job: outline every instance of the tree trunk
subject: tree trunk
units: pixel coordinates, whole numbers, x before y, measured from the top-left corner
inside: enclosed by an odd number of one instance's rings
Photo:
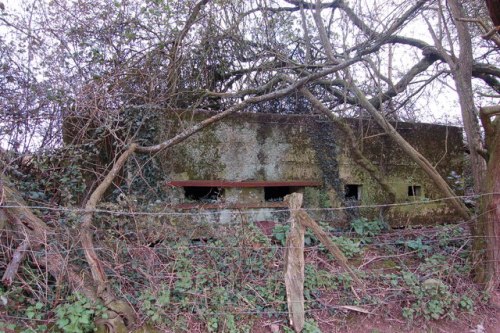
[[[470,153],[470,159],[474,183],[474,189],[476,193],[481,193],[483,180],[486,169],[486,163],[483,157],[478,153],[482,148],[480,129],[477,115],[478,111],[474,103],[474,98],[472,88],[472,73],[473,61],[471,37],[466,23],[457,19],[464,16],[464,12],[462,4],[456,0],[448,0],[448,6],[454,18],[454,23],[457,30],[460,49],[458,59],[452,57],[446,58],[454,79],[462,115],[464,128]]]
[[[485,195],[482,200],[482,205],[480,221],[484,229],[483,235],[487,243],[486,248],[485,268],[486,272],[484,281],[487,285],[487,290],[494,291],[499,287],[500,279],[500,143],[500,119],[497,118],[493,125],[495,129],[495,134],[491,141],[495,144],[488,150],[489,154],[488,168],[487,169],[484,189]]]
[[[477,194],[484,194],[480,202],[480,213],[476,221],[471,227],[471,232],[473,236],[472,257],[476,264],[474,271],[476,281],[484,285],[486,290],[493,291],[498,287],[499,271],[498,267],[500,240],[498,226],[500,215],[500,200],[497,195],[491,193],[500,192],[500,147],[498,143],[500,139],[499,123],[498,119],[492,123],[486,110],[481,110],[481,119],[485,131],[487,152],[489,156],[488,165],[478,151],[483,150],[476,108],[474,103],[472,87],[472,68],[473,62],[471,36],[467,27],[467,23],[459,19],[464,17],[464,9],[461,2],[457,0],[448,0],[448,6],[454,18],[454,24],[457,30],[460,49],[459,58],[448,57],[447,61],[454,79],[461,109],[463,122],[470,153],[470,159],[474,184],[474,189]]]
[[[481,203],[481,213],[474,228],[478,239],[473,245],[474,258],[478,265],[476,269],[476,280],[485,285],[485,289],[490,292],[495,292],[500,286],[500,105],[495,107],[481,108],[481,118],[485,131],[486,145],[489,157],[487,167],[484,184],[484,191]],[[495,116],[494,120],[490,119]]]

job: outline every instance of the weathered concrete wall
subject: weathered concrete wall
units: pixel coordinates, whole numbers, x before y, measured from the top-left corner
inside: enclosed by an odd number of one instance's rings
[[[460,218],[443,202],[432,202],[442,196],[429,178],[395,143],[376,126],[368,121],[351,120],[355,125],[358,135],[364,138],[362,149],[366,156],[383,171],[392,187],[396,190],[396,203],[405,205],[392,207],[385,213],[391,224],[399,226],[414,224],[427,224],[451,222],[457,222]],[[403,137],[432,163],[440,174],[446,179],[452,175],[463,175],[463,151],[462,130],[458,127],[416,123],[395,123],[394,126]],[[348,150],[344,149],[340,157],[340,177],[346,183],[363,184],[362,205],[376,205],[385,201],[386,195],[377,183],[372,179],[350,159]],[[420,186],[420,193],[416,196],[408,196],[408,186]],[[361,214],[375,217],[377,211],[373,209],[365,209]],[[454,186],[455,179],[450,179],[450,185]],[[456,189],[458,194],[462,194],[460,189]]]
[[[305,206],[319,208],[338,207],[344,204],[344,185],[349,184],[359,184],[361,192],[360,199],[354,204],[363,205],[376,205],[385,202],[386,195],[374,180],[353,162],[339,130],[327,120],[318,116],[289,116],[247,113],[234,115],[204,130],[160,156],[161,168],[170,180],[282,181],[320,181],[324,186],[296,189],[305,193]],[[420,202],[419,206],[411,205],[392,208],[385,212],[386,216],[393,225],[420,224],[435,223],[438,218],[440,222],[453,222],[457,217],[442,203],[427,203],[440,196],[426,175],[372,122],[365,120],[347,120],[361,139],[361,149],[372,162],[379,166],[397,192],[397,203]],[[462,175],[462,137],[461,128],[426,124],[399,123],[394,126],[413,146],[431,161],[445,178],[453,173]],[[247,205],[269,211],[269,205],[264,202],[264,188],[226,188],[220,204],[234,204]],[[188,203],[181,188],[167,188],[168,202],[175,204]],[[351,213],[374,217],[379,215],[379,208],[351,209]],[[187,116],[183,120],[188,124],[209,116],[201,113]],[[169,130],[182,129],[177,116],[168,123]],[[419,194],[414,196],[408,196],[408,186],[419,186]],[[332,213],[324,219],[336,219],[340,214]]]
[[[296,123],[291,120],[273,117],[266,119],[255,117],[242,116],[230,118],[204,130],[190,138],[185,143],[175,146],[168,154],[173,158],[164,160],[164,170],[174,179],[209,180],[261,180],[274,181],[288,179],[294,179],[313,180],[321,178],[321,171],[316,162],[316,155],[307,132],[307,126],[304,121],[300,119]]]

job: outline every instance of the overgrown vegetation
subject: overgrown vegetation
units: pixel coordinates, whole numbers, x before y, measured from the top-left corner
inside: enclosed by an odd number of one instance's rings
[[[490,291],[498,290],[498,227],[500,197],[491,194],[500,193],[500,109],[496,98],[500,91],[497,50],[500,44],[496,33],[479,38],[498,22],[482,1],[439,0],[356,1],[264,1],[64,0],[53,1],[25,0],[17,7],[0,1],[0,26],[5,36],[0,37],[0,224],[1,266],[14,265],[2,291],[2,331],[91,330],[102,314],[103,325],[137,326],[145,321],[163,330],[216,331],[248,330],[265,320],[285,324],[281,268],[285,228],[277,229],[272,240],[236,218],[236,226],[206,226],[184,230],[183,217],[163,215],[161,222],[150,209],[143,215],[132,214],[159,201],[171,203],[160,191],[163,177],[155,157],[213,123],[239,112],[316,113],[320,119],[336,124],[346,140],[347,155],[353,156],[365,179],[372,178],[391,204],[397,201],[389,169],[381,162],[388,157],[383,149],[373,157],[366,155],[369,132],[355,133],[343,117],[365,119],[384,131],[378,134],[397,144],[397,149],[410,163],[412,169],[433,180],[435,196],[441,198],[466,221],[475,221],[472,238],[448,236],[457,230],[451,228],[437,236],[416,231],[404,238],[385,232],[377,222],[359,219],[345,233],[329,232],[371,286],[369,295],[356,293],[313,236],[307,235],[309,332],[321,327],[318,314],[336,315],[340,310],[326,300],[372,308],[397,302],[408,320],[450,318],[458,311],[474,311],[478,297],[466,278],[472,267],[476,280]],[[472,181],[462,184],[457,175],[440,172],[448,156],[422,156],[420,138],[413,136],[408,141],[401,123],[433,119],[436,110],[451,106],[454,97],[462,114]],[[341,193],[333,156],[323,156],[325,184]],[[96,211],[97,205],[125,194],[139,197],[102,207],[120,212],[113,215]],[[459,195],[463,189],[480,199],[474,210],[469,209]],[[334,197],[318,198],[318,207],[337,207]],[[320,131],[315,138],[319,146],[328,142],[328,136]],[[181,122],[169,131],[166,124],[171,115]],[[474,265],[467,260],[471,239]],[[200,111],[211,116],[202,121],[195,115]],[[461,142],[445,150],[463,150]],[[262,178],[261,169],[250,177]],[[3,177],[9,173],[16,186]],[[426,28],[415,34],[417,25]]]
[[[11,163],[6,163],[3,172],[11,177],[26,201],[34,206],[41,204],[45,205],[74,206],[81,202],[85,193],[92,187],[95,177],[92,173],[98,161],[99,150],[92,144],[85,144],[65,147],[23,157],[7,156],[6,160]]]
[[[139,239],[124,226],[134,224],[139,228],[154,222],[149,218],[136,216],[131,217],[100,214],[100,223],[108,229],[96,235],[99,245],[114,244],[99,253],[106,264],[112,289],[118,294],[125,295],[149,329],[168,332],[249,332],[267,322],[277,323],[288,333],[286,298],[283,277],[284,238],[287,231],[287,225],[276,225],[272,236],[267,236],[255,225],[236,220],[229,226],[210,226],[216,237],[193,239],[181,237],[183,226],[167,229],[169,215],[159,218],[165,225],[156,240]],[[482,296],[466,277],[472,267],[468,259],[469,239],[460,226],[445,226],[405,233],[385,232],[372,226],[381,223],[362,220],[353,222],[355,234],[348,229],[334,236],[330,227],[333,239],[360,268],[357,272],[365,283],[370,285],[370,294],[353,293],[351,279],[347,272],[342,272],[314,237],[309,234],[306,249],[305,288],[307,323],[303,332],[328,332],[317,319],[326,316],[346,318],[339,306],[358,306],[371,311],[389,303],[398,305],[401,310],[400,316],[409,322],[419,320],[453,319],[461,312],[471,313],[481,306]],[[10,289],[2,289],[0,296],[5,308],[2,318],[2,329],[7,331],[36,332],[56,331],[71,332],[93,332],[95,320],[105,316],[104,305],[93,303],[80,294],[74,294],[46,279],[45,273],[37,268],[35,261],[24,264],[20,279]],[[77,253],[81,250],[68,245],[62,251]],[[422,250],[433,254],[421,256]],[[25,289],[27,281],[32,288]],[[9,255],[4,247],[3,256]]]
[[[98,214],[98,223],[102,228],[95,236],[103,259],[111,277],[110,286],[116,294],[124,295],[150,329],[177,332],[197,330],[201,332],[248,332],[267,321],[276,322],[288,333],[286,298],[282,273],[284,249],[289,228],[288,224],[276,224],[269,237],[256,226],[235,215],[234,224],[226,226],[197,224],[188,225],[174,215],[146,216],[103,213]],[[384,222],[357,218],[343,231],[324,222],[320,223],[351,262],[361,267],[357,272],[374,292],[362,295],[352,293],[352,277],[339,269],[331,256],[310,231],[305,234],[306,255],[305,291],[307,322],[303,332],[319,332],[321,327],[316,319],[326,315],[346,318],[338,306],[359,306],[372,309],[388,302],[400,306],[400,316],[410,323],[417,320],[455,319],[460,312],[473,313],[487,297],[469,283],[467,277],[472,269],[469,259],[470,239],[461,225],[450,225],[422,230],[387,232]],[[35,332],[57,331],[68,332],[92,332],[100,318],[107,319],[106,307],[56,284],[31,258],[22,267],[19,281],[9,288],[1,288],[0,295],[5,310],[0,323],[0,328],[6,331]],[[43,196],[43,200],[69,200],[77,196],[84,183],[80,172],[77,187],[63,179],[72,175],[71,163],[67,169],[55,158],[40,156],[32,159],[28,165],[8,170],[21,187],[31,183],[32,189],[56,188]],[[81,249],[75,248],[71,238],[77,236],[72,231],[78,224],[73,211],[46,211],[38,210],[39,216],[51,216],[53,223],[70,228],[62,234],[68,236],[60,249],[66,257],[81,258]],[[45,186],[54,180],[42,176],[52,168],[57,168],[63,176],[56,185]],[[123,211],[123,206],[108,203],[102,206],[105,210]],[[65,151],[65,156],[72,156],[69,161],[79,158],[81,150]],[[27,200],[37,205],[36,198],[30,198],[30,191],[25,191]],[[11,249],[3,248],[2,258],[9,257]],[[60,193],[70,193],[67,198]],[[77,265],[86,266],[82,260]]]

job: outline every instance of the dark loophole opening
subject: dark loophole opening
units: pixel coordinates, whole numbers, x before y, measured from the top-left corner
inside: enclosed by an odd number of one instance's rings
[[[413,196],[417,197],[421,196],[421,186],[411,185],[413,186],[408,186],[408,196]]]
[[[360,200],[361,198],[361,185],[355,184],[349,184],[345,185],[345,199],[350,200]]]
[[[184,187],[185,198],[189,200],[205,202],[215,202],[219,200],[224,194],[224,189],[216,187]]]
[[[275,186],[271,187],[264,187],[264,191],[265,201],[278,202],[279,202],[283,201],[285,196],[292,193],[293,192],[292,187],[284,186]]]

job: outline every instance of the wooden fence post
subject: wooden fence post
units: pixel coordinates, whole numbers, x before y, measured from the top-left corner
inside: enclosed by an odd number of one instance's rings
[[[305,264],[304,259],[304,236],[306,228],[310,228],[319,240],[337,260],[340,266],[350,274],[354,282],[364,291],[365,288],[362,282],[348,264],[346,258],[338,247],[331,239],[329,235],[301,208],[304,196],[300,193],[293,193],[284,197],[290,211],[290,230],[287,236],[285,258],[285,273],[284,275],[290,323],[297,333],[303,329],[305,319],[304,308],[304,268]]]
[[[296,332],[300,332],[303,328],[305,319],[304,308],[304,253],[304,238],[305,228],[296,217],[296,214],[302,206],[303,195],[299,193],[293,193],[286,196],[285,200],[290,210],[290,218],[288,222],[290,223],[290,230],[288,234],[286,242],[285,265],[285,270],[284,274],[286,291],[290,325],[294,328]]]

